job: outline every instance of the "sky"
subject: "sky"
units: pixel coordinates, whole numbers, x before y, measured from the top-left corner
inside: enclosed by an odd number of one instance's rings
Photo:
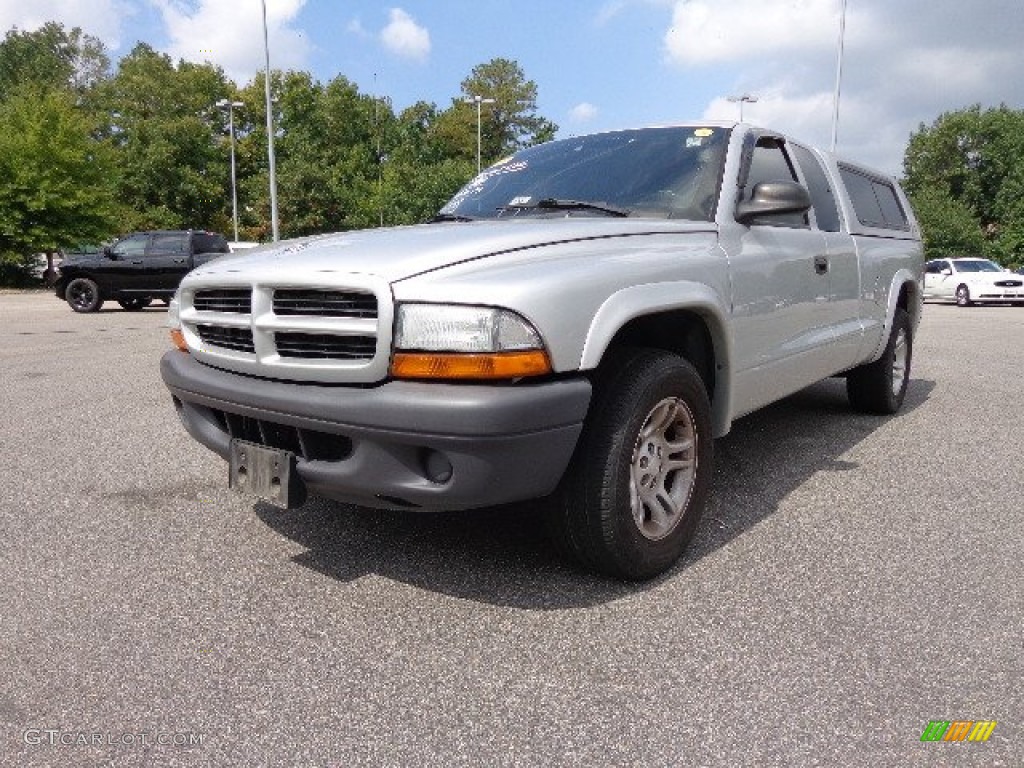
[[[909,135],[946,112],[977,104],[1024,109],[1024,0],[844,0],[822,0],[460,0],[265,0],[271,68],[306,70],[322,83],[342,74],[367,94],[389,98],[397,112],[421,99],[447,109],[474,66],[498,57],[514,59],[538,86],[537,112],[558,124],[560,137],[627,127],[739,118],[741,102],[728,100],[745,95],[757,101],[742,102],[743,119],[827,148],[831,140],[841,18],[845,18],[837,143],[839,154],[899,176]],[[264,68],[262,0],[0,0],[0,28],[31,30],[52,19],[101,38],[114,62],[141,41],[178,59],[217,64],[240,86]]]

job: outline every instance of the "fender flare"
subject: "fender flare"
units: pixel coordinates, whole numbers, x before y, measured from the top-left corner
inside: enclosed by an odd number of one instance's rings
[[[732,362],[733,356],[731,335],[728,330],[728,308],[719,294],[705,284],[689,281],[674,281],[630,286],[613,293],[601,304],[590,323],[580,357],[579,370],[593,370],[599,365],[616,334],[630,322],[638,318],[674,311],[687,311],[699,317],[707,328],[713,348],[715,371],[714,391],[708,393],[712,401],[713,430],[716,436],[727,434],[731,422]]]

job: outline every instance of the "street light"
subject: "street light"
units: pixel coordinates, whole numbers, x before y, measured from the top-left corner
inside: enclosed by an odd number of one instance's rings
[[[839,35],[837,47],[837,54],[836,77],[833,101],[833,112],[831,138],[831,144],[830,148],[833,153],[836,149],[839,111],[840,89],[841,84],[845,31],[847,0],[842,0]]]
[[[758,98],[749,94],[744,94],[737,96],[731,96],[727,97],[727,101],[734,103],[739,103],[739,110],[740,122],[743,122],[743,107],[744,103],[757,103]]]
[[[484,98],[478,95],[475,95],[465,99],[464,102],[470,104],[476,104],[477,116],[477,173],[479,174],[481,170],[481,145],[482,141],[481,130],[481,110],[482,104],[491,104],[495,103],[495,99],[491,98]]]
[[[272,229],[272,238],[275,243],[279,240],[278,211],[276,181],[276,167],[274,149],[274,136],[270,79],[271,74],[267,25],[266,0],[262,0],[263,25],[265,56],[265,100],[268,141],[268,155]]]
[[[216,106],[221,109],[227,109],[229,120],[230,154],[231,164],[231,178],[232,200],[233,224],[234,240],[236,243],[239,239],[238,226],[238,211],[236,177],[235,134],[233,124],[233,112],[235,108],[240,108],[245,105],[241,102],[222,99],[216,102]]]

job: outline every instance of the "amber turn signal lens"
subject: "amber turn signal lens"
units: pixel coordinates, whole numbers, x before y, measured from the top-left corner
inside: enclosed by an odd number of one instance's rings
[[[177,328],[170,329],[171,340],[174,346],[179,350],[188,353],[188,347],[181,330]]]
[[[552,368],[544,350],[529,351],[482,354],[424,353],[395,353],[392,364],[392,375],[397,378],[416,379],[508,379],[549,374]]]

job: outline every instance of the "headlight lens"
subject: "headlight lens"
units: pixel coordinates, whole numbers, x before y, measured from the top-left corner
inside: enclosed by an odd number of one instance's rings
[[[425,304],[405,304],[398,307],[393,358],[390,372],[395,378],[465,380],[503,379],[509,380],[552,373],[551,364],[539,333],[527,320],[507,309],[477,306]]]
[[[524,318],[509,310],[499,308],[453,305],[406,304],[399,307],[395,343],[396,349],[407,350],[478,353],[528,350],[542,348],[543,344],[538,333]]]

